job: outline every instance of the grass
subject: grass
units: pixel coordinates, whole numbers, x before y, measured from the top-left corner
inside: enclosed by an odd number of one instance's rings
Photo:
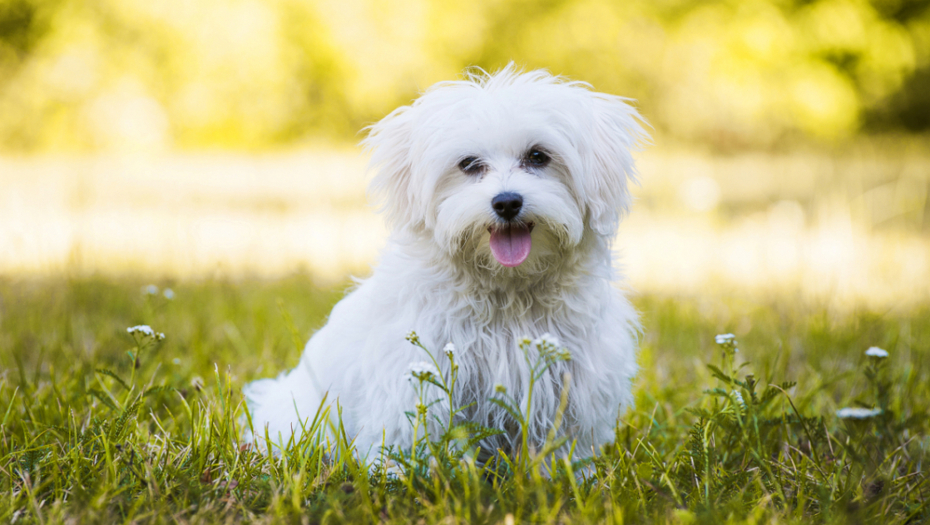
[[[930,303],[902,311],[834,310],[783,296],[778,298],[641,296],[634,299],[644,318],[640,373],[636,386],[637,405],[617,427],[616,438],[590,465],[552,460],[526,454],[480,466],[436,435],[412,451],[394,451],[401,475],[369,470],[355,462],[346,439],[328,440],[318,425],[278,457],[264,455],[240,444],[243,383],[294,366],[307,336],[323,322],[342,289],[317,287],[308,275],[280,280],[163,282],[176,294],[172,300],[140,291],[146,283],[127,278],[80,277],[0,278],[0,521],[22,523],[97,522],[212,523],[246,521],[307,523],[406,522],[435,523],[603,522],[622,523],[921,523],[930,519],[930,488],[924,468],[930,447]],[[857,406],[882,410],[867,419],[839,419],[836,409]],[[127,333],[127,327],[145,323],[167,336],[163,343]],[[715,334],[735,332],[739,350],[715,342]],[[887,359],[863,355],[873,345],[889,351]]]

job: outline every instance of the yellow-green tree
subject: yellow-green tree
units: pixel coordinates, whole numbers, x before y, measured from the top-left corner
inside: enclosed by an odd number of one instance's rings
[[[434,0],[159,0],[0,0],[0,149],[11,151],[117,148],[210,147],[260,148],[315,137],[354,139],[358,130],[439,80],[455,78],[465,66],[475,65],[494,70],[512,60],[526,67],[539,67],[592,83],[596,89],[635,98],[661,134],[722,147],[763,147],[795,138],[834,141],[871,129],[922,130],[930,127],[930,6],[925,0],[745,0],[741,1],[633,0],[477,0],[459,4]]]

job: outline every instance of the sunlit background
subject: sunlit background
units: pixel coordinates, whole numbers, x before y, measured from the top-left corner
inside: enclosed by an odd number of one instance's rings
[[[654,145],[639,156],[642,178],[633,212],[616,242],[632,289],[661,294],[743,293],[822,301],[838,306],[904,307],[930,298],[930,2],[909,0],[571,1],[476,0],[471,2],[354,0],[0,0],[0,274],[16,276],[74,273],[129,274],[158,278],[276,277],[303,270],[331,282],[369,272],[386,235],[381,221],[365,201],[366,161],[355,146],[363,129],[438,80],[456,79],[467,65],[494,70],[510,62],[590,82],[597,90],[632,97],[654,128]]]

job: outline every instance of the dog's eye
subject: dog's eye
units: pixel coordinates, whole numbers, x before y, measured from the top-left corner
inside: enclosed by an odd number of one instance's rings
[[[550,157],[544,152],[538,149],[531,149],[527,154],[525,158],[525,165],[533,167],[543,167],[549,163]]]
[[[467,157],[462,159],[458,165],[459,169],[467,174],[478,174],[483,170],[483,166],[477,157]]]

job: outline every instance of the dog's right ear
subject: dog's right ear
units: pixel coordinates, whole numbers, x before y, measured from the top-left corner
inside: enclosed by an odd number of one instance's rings
[[[378,210],[385,214],[388,225],[391,229],[422,228],[424,220],[413,183],[413,167],[411,161],[411,149],[413,145],[414,125],[414,107],[404,106],[396,109],[377,123],[368,128],[368,135],[362,142],[363,148],[372,155],[368,169],[376,170],[376,174],[369,186],[369,193],[379,205]]]

